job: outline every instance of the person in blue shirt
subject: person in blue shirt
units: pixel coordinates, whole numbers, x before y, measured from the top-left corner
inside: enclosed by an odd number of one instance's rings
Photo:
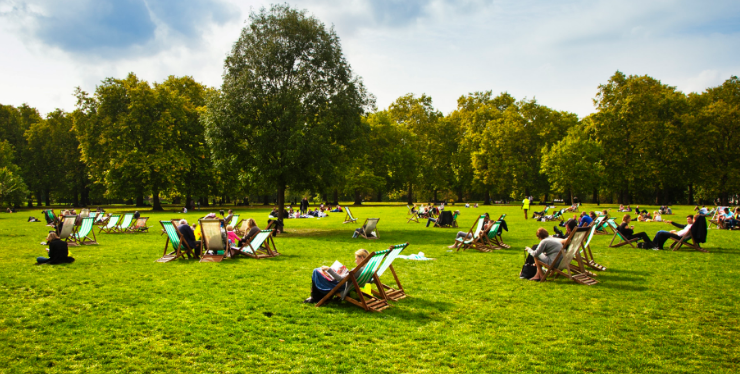
[[[581,217],[579,221],[579,227],[585,227],[590,225],[593,222],[593,218],[585,211],[581,213]],[[595,216],[595,214],[592,210],[591,214]]]

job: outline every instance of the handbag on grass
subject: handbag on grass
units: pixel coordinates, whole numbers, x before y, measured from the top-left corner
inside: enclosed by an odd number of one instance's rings
[[[520,273],[520,278],[525,279],[530,279],[536,275],[537,271],[533,256],[527,253],[527,257]]]

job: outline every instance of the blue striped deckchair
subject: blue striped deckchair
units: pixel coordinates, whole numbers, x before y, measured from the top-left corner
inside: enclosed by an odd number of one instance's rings
[[[103,226],[99,226],[100,229],[99,232],[100,233],[104,231],[107,233],[113,233],[117,225],[120,218],[120,214],[112,214],[109,218],[107,222],[108,223]]]
[[[77,242],[75,241],[73,236],[76,228],[76,223],[77,215],[67,215],[62,217],[61,223],[61,227],[58,234],[60,238],[64,240],[71,246],[78,246]]]
[[[563,249],[558,254],[550,266],[543,263],[536,257],[534,259],[537,266],[546,268],[545,275],[541,282],[546,281],[550,276],[554,278],[561,275],[577,283],[587,285],[591,285],[599,283],[585,272],[579,252],[583,241],[586,237],[590,228],[586,227],[581,227],[571,231],[570,236],[563,245]],[[578,265],[572,265],[572,261],[576,261]]]
[[[613,230],[614,234],[610,243],[608,247],[613,248],[618,247],[629,244],[631,247],[635,248],[634,242],[639,241],[639,238],[635,238],[628,240],[620,233],[616,224],[613,220],[608,220],[607,222],[611,230]],[[616,244],[613,243],[618,237],[621,241]]]
[[[221,228],[223,220],[219,219],[199,219],[199,224],[202,236],[202,250],[200,262],[220,262],[224,259],[228,247],[224,241],[224,233],[222,233]]]
[[[460,237],[456,238],[457,250],[458,252],[461,248],[465,250],[472,247],[479,251],[484,252],[489,252],[491,251],[486,244],[486,242],[483,238],[485,234],[483,231],[485,215],[480,215],[476,220],[468,232],[465,237]],[[471,238],[467,239],[469,235]]]
[[[186,241],[182,239],[182,235],[172,221],[160,221],[162,228],[167,234],[167,239],[162,257],[155,261],[162,263],[169,262],[186,255],[190,258],[193,256],[193,252]],[[172,251],[173,252],[167,253],[168,247],[171,243]]]
[[[114,227],[112,231],[116,233],[126,233],[133,220],[134,213],[126,213],[123,217],[119,224]]]
[[[78,245],[97,245],[96,237],[95,236],[93,227],[95,219],[94,217],[87,217],[82,219],[82,221],[75,231],[71,236],[72,240]],[[92,234],[92,238],[88,235]]]
[[[274,257],[281,255],[277,252],[272,234],[273,230],[262,230],[251,238],[247,238],[247,242],[242,247],[231,246],[231,253],[232,257],[239,254],[256,259]]]
[[[358,220],[352,215],[352,214],[349,207],[347,205],[345,208],[346,212],[346,216],[344,222],[343,222],[344,224],[354,222]]]
[[[593,269],[601,271],[607,270],[605,267],[595,262],[590,246],[590,242],[595,234],[597,228],[601,226],[603,222],[606,217],[602,216],[597,218],[590,226],[590,230],[586,239],[583,241],[581,251],[583,259],[583,264]]]
[[[378,277],[382,277],[386,270],[390,269],[396,283],[398,289],[394,289],[381,281],[381,284],[384,289],[385,295],[385,299],[388,300],[397,301],[406,297],[407,295],[400,282],[392,265],[393,262],[398,256],[409,244],[408,242],[406,243],[400,244],[389,247],[390,252],[386,256],[376,272]],[[378,297],[383,297],[383,295],[378,291],[373,290],[373,294]]]
[[[316,305],[317,308],[329,301],[333,296],[338,295],[344,300],[362,308],[367,311],[379,312],[389,307],[384,289],[376,273],[383,259],[390,250],[386,249],[381,251],[373,252],[366,258],[344,278],[323,298]],[[373,279],[382,298],[377,298],[363,294],[361,290],[363,286]],[[352,298],[349,294],[352,290],[356,290],[359,299]]]

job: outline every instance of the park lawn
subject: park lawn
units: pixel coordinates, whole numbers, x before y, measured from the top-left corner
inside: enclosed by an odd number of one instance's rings
[[[144,212],[153,228],[149,234],[97,234],[98,246],[72,247],[75,264],[34,266],[35,257],[46,254],[41,243],[48,229],[43,223],[25,223],[29,215],[41,217],[39,210],[0,215],[0,281],[0,372],[130,372],[309,373],[588,372],[738,372],[739,351],[738,293],[740,286],[739,232],[710,230],[706,254],[691,250],[661,251],[606,247],[612,236],[596,236],[592,243],[595,259],[608,269],[598,274],[599,285],[583,286],[562,278],[541,284],[517,278],[524,259],[523,247],[536,244],[535,229],[554,225],[524,219],[518,206],[461,207],[460,230],[467,231],[477,215],[488,212],[495,218],[506,212],[509,229],[502,237],[512,248],[486,253],[448,251],[458,229],[426,228],[424,223],[408,223],[406,206],[352,207],[358,223],[342,224],[344,213],[333,213],[329,218],[287,220],[286,233],[275,238],[282,256],[270,259],[226,259],[219,264],[183,260],[164,264],[156,263],[165,245],[157,220],[184,217],[192,222],[208,210],[185,214]],[[378,250],[409,241],[406,254],[422,252],[436,261],[419,262],[397,259],[394,266],[409,296],[381,313],[368,313],[344,301],[319,308],[301,301],[309,296],[311,269],[337,260],[351,266],[355,249]],[[352,232],[368,217],[379,217],[380,240],[351,239]],[[236,210],[264,226],[269,209]],[[663,223],[635,223],[636,229],[653,236],[657,230],[673,227]],[[675,207],[673,219],[683,223],[693,207]]]

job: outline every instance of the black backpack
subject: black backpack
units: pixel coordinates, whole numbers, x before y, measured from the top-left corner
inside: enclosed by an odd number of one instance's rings
[[[535,264],[533,256],[531,254],[527,254],[525,262],[520,273],[520,278],[526,279],[530,279],[535,276],[537,272],[537,268]]]

